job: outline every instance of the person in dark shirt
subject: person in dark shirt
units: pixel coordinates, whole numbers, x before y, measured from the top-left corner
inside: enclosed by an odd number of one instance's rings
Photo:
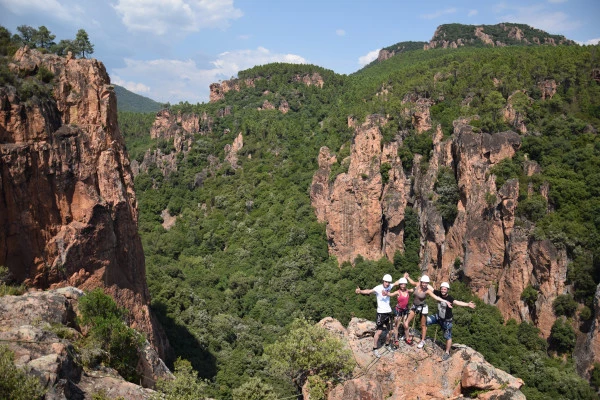
[[[453,317],[452,308],[447,306],[449,302],[453,307],[454,305],[469,307],[474,309],[475,305],[472,301],[468,303],[454,299],[449,293],[450,286],[448,282],[443,282],[441,285],[440,290],[434,290],[434,294],[444,300],[438,303],[438,310],[436,314],[427,316],[426,324],[431,325],[437,323],[440,325],[443,331],[443,335],[446,340],[446,347],[445,352],[442,358],[444,361],[450,358],[450,350],[452,343],[452,321]]]

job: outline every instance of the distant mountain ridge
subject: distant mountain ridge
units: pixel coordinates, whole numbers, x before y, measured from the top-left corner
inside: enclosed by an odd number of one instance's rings
[[[164,108],[162,104],[144,96],[139,95],[130,91],[123,87],[115,84],[114,88],[117,99],[117,107],[118,111],[122,111],[144,113],[155,113]]]
[[[429,42],[411,41],[400,42],[380,50],[377,60],[369,65],[387,60],[395,55],[414,50],[426,50],[437,48],[480,47],[530,46],[547,45],[576,45],[574,41],[566,38],[562,35],[553,35],[525,24],[509,23],[502,23],[494,25],[468,25],[456,23],[439,25]]]

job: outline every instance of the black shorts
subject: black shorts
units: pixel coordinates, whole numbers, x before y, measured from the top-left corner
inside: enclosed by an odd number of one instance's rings
[[[388,313],[377,313],[376,326],[376,330],[390,330],[391,328],[392,315]]]
[[[396,317],[402,317],[408,315],[409,311],[409,309],[408,308],[402,309],[396,307],[394,310],[394,313]]]

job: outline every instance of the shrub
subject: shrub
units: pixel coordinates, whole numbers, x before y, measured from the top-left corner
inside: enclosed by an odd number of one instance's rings
[[[446,227],[452,225],[458,213],[458,208],[459,192],[457,182],[452,169],[445,167],[441,167],[438,173],[437,179],[434,190],[438,195],[436,202],[436,207],[441,216]]]
[[[278,396],[275,392],[272,386],[263,382],[260,378],[254,377],[249,380],[242,385],[238,388],[233,390],[232,393],[233,400],[277,400]],[[312,399],[312,392],[311,397]]]
[[[14,354],[6,345],[0,345],[0,377],[0,398],[4,399],[21,400],[41,399],[45,395],[45,390],[41,385],[39,381],[36,377],[28,375],[24,370],[15,366],[14,361]]]
[[[537,290],[530,285],[528,285],[524,290],[521,295],[521,299],[527,306],[531,308],[535,306],[535,302],[537,301],[538,294],[539,294]]]
[[[355,364],[351,351],[345,348],[342,342],[320,326],[311,324],[303,319],[297,319],[292,322],[289,333],[279,341],[265,347],[264,359],[272,373],[289,377],[298,388],[302,387],[310,375],[318,375],[325,381],[340,378],[351,373]]]
[[[388,183],[389,179],[389,170],[391,169],[391,165],[388,163],[383,163],[382,165],[381,163],[380,171],[382,178],[382,183],[384,184]]]
[[[559,318],[556,320],[551,329],[550,342],[553,348],[560,354],[566,353],[570,353],[575,346],[576,335],[573,329],[570,325]]]
[[[590,383],[597,391],[600,387],[600,363],[596,362],[593,364],[593,368],[590,373]]]
[[[86,366],[92,367],[100,363],[104,364],[117,370],[122,377],[131,382],[136,382],[139,378],[136,368],[139,358],[139,349],[143,343],[143,338],[133,329],[128,327],[123,320],[124,312],[116,304],[113,299],[99,288],[90,292],[79,301],[79,308],[81,315],[80,322],[89,327],[88,335],[79,343],[83,361]]]
[[[577,309],[578,303],[573,299],[571,295],[566,294],[564,295],[559,295],[553,302],[553,309],[556,316],[565,316],[572,317]]]
[[[157,395],[152,399],[171,400],[195,400],[203,398],[208,386],[204,381],[198,379],[197,373],[192,367],[189,361],[179,358],[175,361],[174,368],[175,379],[164,379],[160,378],[156,383],[156,390],[162,393]]]

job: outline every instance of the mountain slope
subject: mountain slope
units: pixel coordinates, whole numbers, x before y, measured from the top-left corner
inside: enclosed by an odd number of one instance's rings
[[[147,97],[136,94],[119,85],[113,85],[117,100],[117,105],[118,111],[134,112],[141,113],[155,113],[162,109],[163,105]]]

